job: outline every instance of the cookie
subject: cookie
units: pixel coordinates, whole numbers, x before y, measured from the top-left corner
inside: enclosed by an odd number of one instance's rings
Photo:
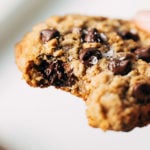
[[[150,39],[150,34],[147,33],[136,27],[134,23],[130,21],[100,17],[77,15],[67,15],[65,16],[53,16],[44,22],[36,25],[30,33],[26,34],[22,40],[16,45],[15,52],[16,62],[23,75],[23,77],[30,86],[43,88],[51,86],[58,88],[71,93],[84,99],[87,106],[86,112],[89,124],[94,127],[103,129],[104,130],[129,131],[137,126],[140,127],[147,125],[150,121]]]

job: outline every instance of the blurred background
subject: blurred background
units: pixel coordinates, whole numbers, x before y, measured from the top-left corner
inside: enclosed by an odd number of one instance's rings
[[[140,129],[138,128],[128,133],[118,133],[110,131],[106,133],[98,129],[94,129],[88,126],[85,114],[85,106],[83,101],[78,98],[74,97],[67,93],[56,90],[54,88],[42,89],[35,89],[28,86],[21,78],[21,74],[18,70],[15,64],[14,53],[14,46],[22,37],[25,33],[31,31],[32,26],[46,19],[52,15],[61,15],[69,13],[74,13],[94,15],[101,15],[118,18],[126,19],[130,19],[140,10],[150,10],[150,0],[0,0],[0,144],[2,144],[9,148],[8,150],[85,150],[83,149],[90,150],[121,150],[133,149],[140,150],[150,150],[150,146],[149,142],[150,136],[150,126]]]

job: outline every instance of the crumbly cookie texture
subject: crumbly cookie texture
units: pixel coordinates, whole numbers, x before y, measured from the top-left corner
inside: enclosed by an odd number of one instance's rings
[[[69,92],[84,99],[87,106],[86,112],[89,123],[91,126],[105,130],[128,131],[136,127],[141,127],[150,123],[150,41],[150,34],[147,33],[137,28],[131,21],[127,21],[116,19],[111,19],[103,17],[98,17],[79,15],[68,15],[64,16],[55,16],[51,17],[43,23],[36,25],[30,33],[26,34],[22,40],[17,44],[15,52],[16,56],[16,62],[19,68],[23,72],[23,77],[30,86],[42,88],[52,86]]]

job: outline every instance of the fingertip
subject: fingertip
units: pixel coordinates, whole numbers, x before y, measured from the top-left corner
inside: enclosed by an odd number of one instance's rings
[[[148,21],[149,20],[150,22],[150,10],[146,10],[148,11],[145,10],[137,12],[134,18],[136,21]]]
[[[150,11],[148,10],[146,11],[141,11],[137,13],[133,19],[133,20],[137,25],[139,27],[149,32],[150,32]]]

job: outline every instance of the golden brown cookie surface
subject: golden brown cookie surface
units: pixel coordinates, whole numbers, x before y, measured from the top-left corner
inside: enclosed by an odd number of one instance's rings
[[[42,88],[50,86],[54,86],[69,92],[82,98],[86,101],[87,107],[87,115],[90,126],[99,127],[105,130],[127,131],[132,129],[137,126],[144,126],[150,122],[150,40],[150,35],[147,33],[137,28],[132,22],[101,17],[97,17],[78,15],[67,15],[65,16],[57,16],[51,17],[43,23],[33,27],[32,32],[28,33],[16,46],[16,61],[19,68],[22,72],[24,78],[28,84],[34,87],[40,87]]]

